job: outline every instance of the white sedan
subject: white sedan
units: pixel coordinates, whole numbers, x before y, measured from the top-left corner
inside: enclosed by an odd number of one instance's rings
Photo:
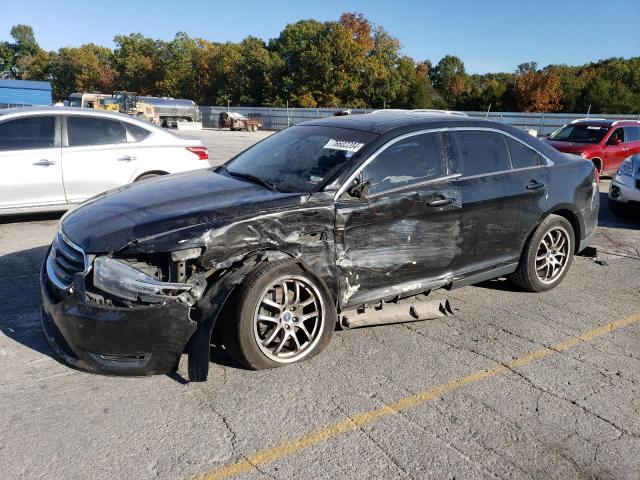
[[[154,176],[210,167],[207,149],[200,140],[181,137],[141,120],[120,113],[72,108],[42,107],[0,109],[0,215],[32,212],[65,210],[109,189]]]

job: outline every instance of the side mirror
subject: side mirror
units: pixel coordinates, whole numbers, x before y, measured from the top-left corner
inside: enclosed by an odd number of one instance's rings
[[[608,140],[607,144],[610,145],[620,145],[622,142],[620,138],[612,138]]]
[[[362,182],[357,178],[355,178],[353,184],[347,191],[349,195],[355,198],[361,198],[366,196],[370,187],[371,187],[371,182],[368,180]]]

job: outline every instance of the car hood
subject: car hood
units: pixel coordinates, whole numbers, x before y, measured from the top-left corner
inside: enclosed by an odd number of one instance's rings
[[[129,185],[104,193],[86,202],[63,217],[60,227],[66,236],[88,253],[100,253],[117,251],[147,238],[183,231],[186,238],[190,236],[189,232],[209,228],[215,228],[236,219],[288,207],[303,202],[308,195],[275,192],[245,180],[231,177],[207,169],[174,175],[168,175]]]
[[[595,144],[584,143],[570,142],[550,140],[546,140],[546,144],[547,143],[557,150],[562,152],[569,153],[584,152],[592,149]]]

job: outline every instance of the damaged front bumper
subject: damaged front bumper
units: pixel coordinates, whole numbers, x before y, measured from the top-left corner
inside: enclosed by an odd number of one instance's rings
[[[197,327],[197,323],[190,318],[190,306],[177,302],[127,307],[104,306],[87,301],[83,277],[77,274],[71,291],[62,291],[50,282],[43,267],[40,274],[40,282],[42,302],[41,319],[46,338],[53,349],[65,362],[79,369],[102,374],[137,376],[168,373],[175,370],[186,345]]]

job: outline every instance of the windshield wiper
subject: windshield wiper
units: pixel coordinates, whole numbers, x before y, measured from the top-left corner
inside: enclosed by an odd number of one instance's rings
[[[231,171],[226,167],[222,165],[222,169],[227,173],[232,176],[245,179],[261,185],[274,192],[279,192],[278,188],[273,183],[269,181],[248,173],[239,172]]]

